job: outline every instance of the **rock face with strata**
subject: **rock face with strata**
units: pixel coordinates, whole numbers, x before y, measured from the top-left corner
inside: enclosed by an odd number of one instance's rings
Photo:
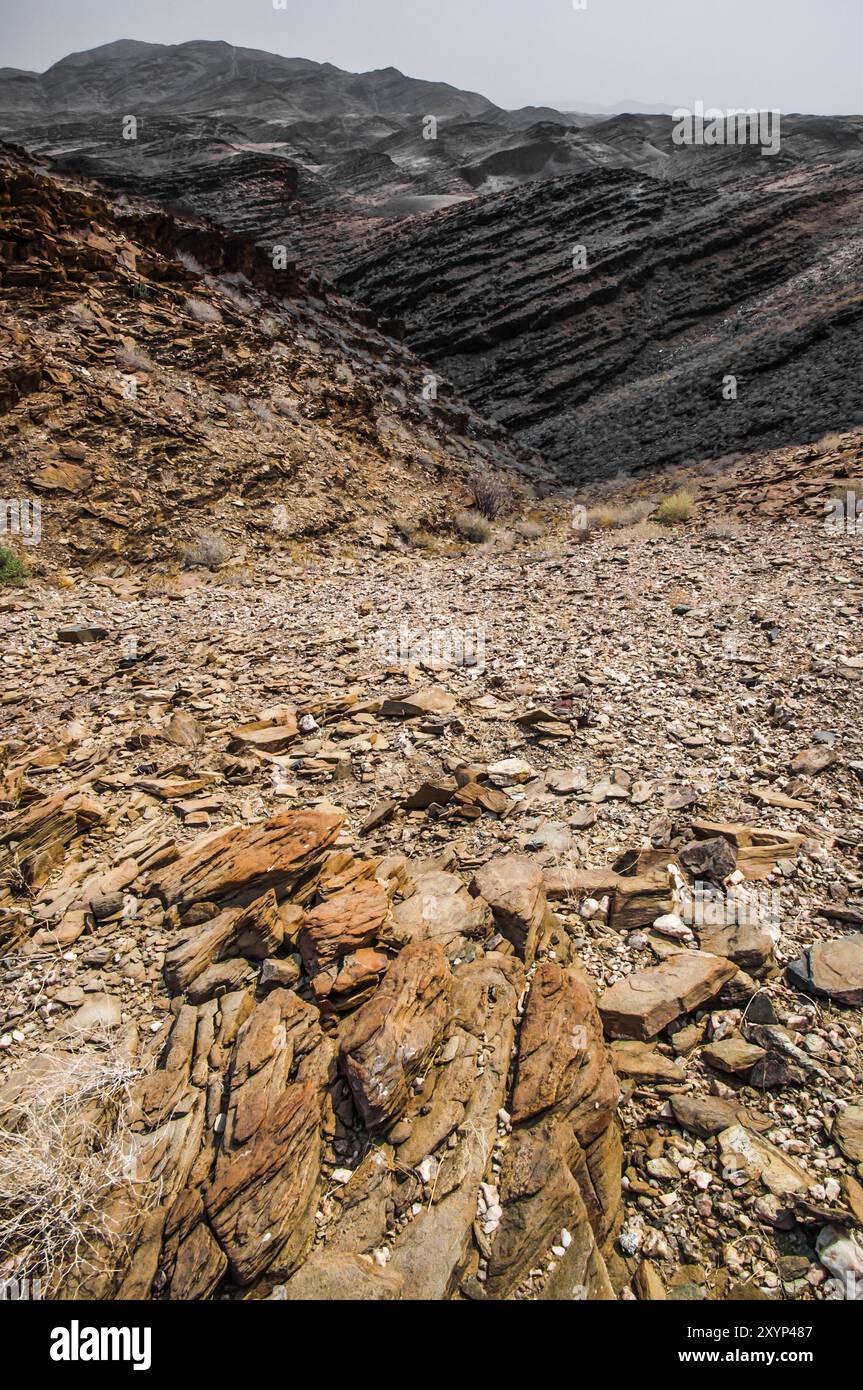
[[[186,907],[198,902],[248,900],[252,883],[257,894],[273,887],[282,896],[295,887],[302,876],[312,871],[337,836],[344,819],[338,812],[312,812],[288,812],[265,823],[247,827],[229,827],[197,842],[154,880],[154,890],[166,904]]]

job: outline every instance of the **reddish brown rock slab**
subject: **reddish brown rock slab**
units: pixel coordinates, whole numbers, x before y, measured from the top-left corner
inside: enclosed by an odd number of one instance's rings
[[[611,1059],[615,1070],[619,1076],[632,1078],[641,1082],[681,1082],[685,1080],[685,1070],[681,1064],[657,1051],[655,1047],[639,1041],[628,1040],[614,1042],[611,1047]]]
[[[231,938],[227,948],[226,954],[260,962],[277,952],[282,944],[285,932],[284,924],[280,916],[274,890],[270,889],[250,904],[234,920]]]
[[[727,960],[698,951],[681,951],[656,966],[637,971],[616,982],[599,999],[599,1010],[606,1033],[611,1038],[648,1040],[656,1036],[671,1022],[711,999],[736,972],[736,966]]]
[[[769,1191],[778,1197],[795,1196],[806,1197],[816,1180],[791,1158],[762,1136],[751,1132],[741,1125],[735,1125],[719,1133],[718,1140],[723,1171],[734,1185],[741,1185],[748,1181],[760,1179]]]
[[[651,926],[656,919],[672,911],[673,899],[667,875],[642,875],[638,876],[620,876],[611,900],[610,926],[617,932],[623,934]]]
[[[326,1012],[339,1012],[356,1007],[371,994],[390,964],[391,957],[370,948],[363,948],[345,957],[336,965],[314,976],[311,984],[316,1000]]]
[[[449,714],[455,708],[456,702],[455,697],[440,686],[431,686],[421,690],[385,700],[381,708],[381,713],[384,717],[406,719],[411,719],[423,716],[443,716]]]
[[[843,1154],[853,1162],[863,1164],[863,1105],[850,1105],[839,1111],[834,1121],[831,1136]]]
[[[708,953],[720,956],[731,961],[740,969],[756,977],[768,970],[774,959],[774,941],[765,924],[755,921],[744,921],[729,923],[709,924],[696,928],[700,948]]]
[[[788,974],[792,984],[803,991],[825,997],[843,1005],[863,1007],[863,933],[824,942],[819,942],[807,949],[799,959],[788,966]]]
[[[227,1257],[216,1241],[205,1221],[200,1221],[179,1245],[170,1286],[171,1299],[185,1301],[209,1298],[216,1289],[228,1267]]]
[[[31,482],[38,490],[71,493],[80,492],[89,487],[93,478],[92,470],[70,462],[57,461],[44,464],[31,475]]]
[[[537,943],[547,906],[545,887],[542,870],[529,857],[521,855],[500,854],[493,857],[478,871],[471,885],[471,892],[485,900],[491,908],[497,928],[515,947],[516,952],[528,968],[533,964]]]
[[[772,1119],[749,1111],[739,1102],[717,1097],[675,1094],[670,1101],[675,1120],[685,1129],[703,1138],[712,1137],[734,1125],[741,1124],[751,1130],[770,1129],[773,1123]]]
[[[274,990],[257,1006],[240,1027],[229,1061],[224,1059],[224,1073],[229,1079],[229,1093],[223,1105],[225,1124],[213,1178],[202,1191],[207,1220],[230,1264],[231,1276],[245,1286],[266,1269],[290,1276],[312,1245],[319,1194],[323,1109],[331,1071],[332,1044],[322,1035],[316,1010],[288,990]],[[218,1061],[211,1047],[208,1057]]]
[[[441,1066],[433,1100],[434,1112],[446,1105],[461,1105],[463,1114],[453,1147],[448,1146],[435,1178],[434,1197],[403,1229],[394,1242],[391,1265],[405,1275],[404,1299],[435,1300],[450,1298],[470,1259],[479,1185],[486,1173],[497,1136],[497,1116],[506,1099],[508,1074],[514,1039],[517,1003],[524,984],[523,966],[513,957],[491,952],[460,967],[453,978],[453,1056]]]
[[[20,875],[31,889],[38,890],[63,860],[67,848],[76,837],[85,834],[104,819],[104,808],[92,798],[72,788],[37,802],[5,825],[0,833],[0,846],[7,847],[0,854],[0,879],[6,878],[9,874]]]
[[[336,838],[344,821],[344,813],[334,810],[290,811],[251,826],[233,825],[200,839],[170,865],[153,876],[151,891],[168,905],[177,904],[185,906],[204,901],[250,901],[272,887],[280,897],[290,891],[301,878],[319,865],[326,851]]]
[[[767,1056],[766,1050],[739,1038],[727,1038],[704,1047],[701,1053],[702,1060],[715,1069],[733,1075],[744,1075]]]
[[[372,998],[351,1017],[342,1035],[339,1049],[340,1067],[350,1087],[358,1111],[365,1125],[372,1129],[391,1123],[405,1110],[412,1081],[431,1060],[446,1032],[451,1014],[452,977],[444,950],[435,942],[418,942],[406,947],[393,962]]]
[[[551,1109],[567,1116],[581,1143],[587,1144],[609,1124],[619,1100],[619,1089],[608,1055],[592,987],[582,971],[574,967],[564,969],[554,961],[544,961],[535,969],[520,1031],[512,1100],[512,1118],[518,1124]]]
[[[562,1228],[572,1229],[577,1216],[588,1225],[586,1213],[577,1184],[570,1170],[569,1160],[575,1144],[569,1126],[547,1116],[533,1127],[515,1130],[505,1150],[497,1183],[503,1213],[497,1229],[488,1241],[486,1293],[489,1298],[506,1298],[560,1235]]]
[[[385,889],[377,882],[360,882],[357,886],[330,895],[308,914],[299,935],[299,950],[307,973],[312,977],[332,966],[345,957],[376,942],[390,911],[389,897]]]

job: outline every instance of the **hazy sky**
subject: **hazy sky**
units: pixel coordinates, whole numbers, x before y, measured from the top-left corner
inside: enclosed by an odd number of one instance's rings
[[[0,0],[0,64],[40,71],[67,54],[125,37],[172,44],[202,37],[328,62],[355,72],[392,65],[412,76],[441,80],[481,92],[502,105],[585,103],[608,104],[623,100],[691,106],[698,99],[709,105],[841,113],[863,112],[863,0],[673,0],[585,0],[527,0],[287,0],[286,9],[275,9],[270,0],[65,0]]]

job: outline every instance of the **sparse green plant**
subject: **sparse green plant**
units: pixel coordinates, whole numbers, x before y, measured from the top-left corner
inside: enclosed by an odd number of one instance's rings
[[[691,519],[695,506],[695,497],[688,489],[682,489],[661,500],[654,515],[656,521],[665,526],[679,525]]]
[[[462,538],[473,543],[480,543],[488,541],[492,533],[492,529],[487,519],[478,510],[463,510],[457,514],[454,520],[455,528]]]
[[[20,587],[25,583],[29,573],[27,566],[19,556],[12,550],[6,547],[0,547],[0,586],[9,587]]]

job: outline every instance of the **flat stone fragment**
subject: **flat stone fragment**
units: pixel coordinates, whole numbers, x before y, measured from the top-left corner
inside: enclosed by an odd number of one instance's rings
[[[849,1006],[863,1006],[863,933],[818,943],[807,949],[799,959],[788,966],[788,973],[791,983],[805,992],[810,992]]]
[[[832,1138],[844,1155],[854,1162],[863,1163],[863,1106],[850,1105],[840,1110],[833,1124]]]
[[[720,1155],[724,1171],[732,1176],[737,1175],[738,1186],[744,1180],[760,1179],[772,1194],[781,1197],[792,1195],[805,1196],[815,1181],[795,1161],[789,1158],[765,1138],[755,1134],[738,1124],[720,1133],[719,1138]]]
[[[667,1057],[648,1044],[631,1040],[614,1042],[610,1049],[612,1065],[619,1076],[629,1077],[640,1081],[681,1082],[686,1078],[685,1070],[679,1062]]]
[[[62,627],[57,631],[57,641],[63,644],[85,644],[98,642],[104,640],[108,635],[108,629],[96,625],[86,624],[75,624]]]
[[[673,1020],[691,1011],[714,996],[725,982],[734,976],[737,967],[727,960],[698,951],[681,951],[655,966],[638,971],[616,982],[599,999],[599,1011],[608,1037],[646,1040],[654,1037]]]
[[[767,1055],[765,1049],[749,1043],[742,1039],[728,1038],[712,1044],[704,1048],[701,1055],[704,1061],[716,1069],[731,1074],[744,1074],[750,1070]]]
[[[318,1252],[310,1257],[284,1287],[283,1297],[288,1301],[381,1301],[401,1299],[404,1279],[396,1270],[380,1266],[367,1256],[345,1252]]]

